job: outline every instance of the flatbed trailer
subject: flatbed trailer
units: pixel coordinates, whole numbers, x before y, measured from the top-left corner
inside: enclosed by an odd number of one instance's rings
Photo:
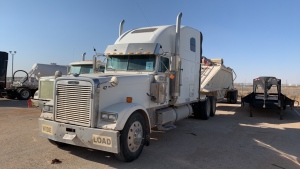
[[[250,117],[252,117],[253,116],[251,108],[278,108],[280,111],[280,118],[281,120],[283,115],[282,110],[286,110],[286,106],[290,106],[291,110],[292,109],[294,108],[294,104],[296,101],[292,99],[281,93],[281,79],[277,79],[276,77],[264,76],[263,76],[253,79],[253,92],[244,97],[241,98],[241,106],[244,106],[244,103],[248,103],[250,107]],[[272,86],[276,86],[277,92],[269,92]],[[257,92],[258,86],[260,86],[263,91],[264,92]]]

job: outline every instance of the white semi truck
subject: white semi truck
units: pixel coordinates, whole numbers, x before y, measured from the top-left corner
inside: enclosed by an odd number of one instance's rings
[[[139,157],[145,145],[149,145],[151,129],[164,130],[175,128],[175,122],[193,115],[197,118],[207,119],[215,113],[216,101],[223,91],[223,99],[227,93],[233,92],[232,71],[227,84],[218,85],[218,79],[216,79],[216,84],[211,84],[202,91],[201,72],[205,73],[201,69],[202,43],[202,33],[195,29],[180,24],[182,13],[177,16],[177,25],[157,26],[134,29],[123,33],[123,21],[120,25],[119,36],[114,45],[109,45],[104,52],[107,57],[105,73],[84,74],[56,78],[54,84],[53,101],[45,104],[39,119],[39,133],[53,143],[59,145],[70,144],[114,153],[117,158],[123,161],[133,161]],[[224,71],[230,72],[232,69],[224,67],[222,62],[214,65],[221,68],[212,78],[223,78],[218,75]]]

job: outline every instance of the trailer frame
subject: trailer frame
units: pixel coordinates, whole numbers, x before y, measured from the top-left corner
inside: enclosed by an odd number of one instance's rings
[[[283,119],[283,114],[282,110],[285,110],[287,105],[291,107],[292,111],[294,107],[295,100],[292,99],[281,93],[281,79],[277,79],[276,77],[268,76],[262,76],[257,78],[253,79],[253,92],[249,94],[244,97],[241,97],[241,106],[244,106],[244,103],[249,103],[250,109],[250,117],[253,117],[252,109],[250,108],[272,108],[277,107],[280,111],[280,119]],[[268,93],[272,86],[276,86],[278,92],[274,93]],[[259,85],[263,90],[263,94],[262,92],[256,92],[256,88],[257,90]]]

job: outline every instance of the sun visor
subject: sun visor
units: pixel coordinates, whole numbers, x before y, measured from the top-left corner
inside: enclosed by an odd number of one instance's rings
[[[105,53],[105,55],[120,55],[137,54],[156,54],[158,53],[160,49],[160,45],[157,43],[128,43],[126,44],[120,44],[110,45],[106,48]]]

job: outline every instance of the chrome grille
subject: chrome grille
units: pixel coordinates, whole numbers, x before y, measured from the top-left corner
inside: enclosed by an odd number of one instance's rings
[[[57,84],[56,107],[56,113],[55,120],[61,122],[83,126],[90,126],[91,108],[91,94],[92,88],[91,86],[81,85],[75,85]]]

